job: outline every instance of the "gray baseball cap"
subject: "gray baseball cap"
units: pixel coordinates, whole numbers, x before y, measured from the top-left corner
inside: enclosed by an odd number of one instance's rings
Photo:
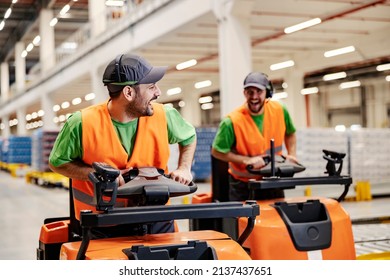
[[[269,83],[269,81],[267,75],[263,73],[259,72],[252,72],[248,74],[244,80],[244,88],[251,87],[251,86],[254,87],[264,90],[268,87]]]
[[[103,82],[105,86],[107,86],[109,90],[113,92],[121,90],[125,86],[139,84],[150,84],[158,82],[165,74],[167,67],[165,66],[152,66],[147,60],[140,56],[132,54],[123,54],[118,56],[108,64],[103,75]]]

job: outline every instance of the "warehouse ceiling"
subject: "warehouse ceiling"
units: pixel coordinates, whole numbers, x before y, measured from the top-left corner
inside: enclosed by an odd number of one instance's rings
[[[271,1],[249,0],[238,0],[238,2],[254,4],[249,14],[253,69],[270,73],[271,78],[279,79],[281,75],[277,71],[271,72],[268,67],[273,63],[293,59],[297,61],[296,66],[306,73],[308,84],[319,82],[324,73],[358,69],[359,75],[388,75],[389,72],[378,73],[375,69],[376,65],[390,62],[389,36],[390,32],[390,0],[279,0]],[[169,65],[169,72],[159,84],[164,89],[174,85],[180,86],[180,83],[200,81],[219,74],[218,47],[218,25],[214,13],[209,13],[173,31],[138,51],[155,65]],[[65,0],[40,1],[28,0],[19,0],[13,5],[12,14],[5,22],[5,26],[0,32],[0,60],[10,62],[10,79],[13,80],[14,44],[22,40],[26,46],[39,34],[39,24],[37,17],[42,8],[53,9],[53,14],[57,15],[66,3],[72,6],[66,17],[60,18],[55,28],[55,46],[60,46],[69,36],[88,22],[88,0],[73,1]],[[283,33],[285,28],[317,17],[323,19],[321,24],[290,34]],[[326,58],[322,55],[326,51],[354,45],[355,51],[341,56]],[[39,61],[39,47],[35,47],[26,58],[27,71]],[[199,64],[184,71],[175,71],[175,64],[195,58]],[[0,0],[0,16],[2,18],[11,5],[11,1]],[[89,81],[87,77],[83,87],[81,81],[77,85],[80,89],[60,89],[75,93],[81,90],[87,90]]]

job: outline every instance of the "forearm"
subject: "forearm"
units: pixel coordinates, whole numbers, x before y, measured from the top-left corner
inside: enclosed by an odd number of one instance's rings
[[[241,155],[231,152],[226,153],[222,153],[218,151],[213,148],[211,152],[212,155],[216,158],[222,161],[229,162],[233,162],[241,164],[245,164],[244,163],[249,157]]]
[[[191,169],[192,164],[196,147],[196,139],[194,142],[186,146],[183,146],[179,145],[179,154],[178,165],[178,169],[186,169],[190,171]]]
[[[93,171],[93,168],[83,162],[79,161],[75,161],[73,162],[67,163],[56,167],[49,163],[51,170],[55,172],[65,176],[69,178],[86,181],[90,180],[89,179],[88,177],[89,173]]]
[[[296,135],[294,132],[293,134],[287,135],[285,137],[285,144],[288,154],[294,157],[296,157]]]

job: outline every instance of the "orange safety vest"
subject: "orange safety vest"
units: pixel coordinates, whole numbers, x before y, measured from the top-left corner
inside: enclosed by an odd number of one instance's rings
[[[286,128],[283,108],[281,104],[277,102],[269,100],[266,100],[264,107],[263,134],[262,134],[251,116],[249,111],[245,105],[243,105],[228,115],[232,121],[233,126],[236,139],[236,145],[234,149],[235,152],[241,155],[249,156],[270,155],[270,143],[271,139],[274,139],[275,154],[281,154],[283,145]],[[249,173],[246,169],[246,165],[237,163],[229,162],[229,173],[236,179],[246,182],[250,179],[259,179],[262,177]]]
[[[125,169],[131,167],[156,167],[164,170],[168,173],[168,161],[170,152],[168,138],[166,115],[162,104],[153,103],[154,115],[139,118],[136,138],[131,159],[123,147],[118,137],[113,124],[107,107],[107,103],[102,103],[82,110],[82,135],[83,161],[90,166],[94,162],[104,162],[118,169]],[[72,180],[74,202],[76,218],[80,220],[80,210],[91,210],[96,213],[96,206],[93,202],[94,192],[93,184],[89,181]],[[117,199],[116,206],[126,206],[127,199]]]

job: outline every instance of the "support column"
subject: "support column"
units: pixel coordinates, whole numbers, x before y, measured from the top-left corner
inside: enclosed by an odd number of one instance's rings
[[[91,37],[93,38],[97,36],[106,30],[107,24],[107,18],[106,11],[105,0],[96,0],[92,1],[88,1],[89,20],[91,28]]]
[[[8,100],[9,96],[9,67],[7,62],[3,62],[2,64],[1,62],[0,74],[1,72],[1,102],[5,103]]]
[[[40,56],[41,74],[42,76],[50,69],[55,65],[56,58],[55,55],[55,44],[54,27],[50,27],[50,22],[53,17],[53,10],[43,9],[40,14],[40,20],[39,25],[41,41],[40,42]]]
[[[23,42],[17,42],[15,46],[15,66],[16,86],[16,92],[19,93],[26,91],[25,90],[26,68],[26,65],[25,58],[21,56],[21,55],[25,48],[25,46]]]
[[[306,108],[305,97],[301,93],[302,88],[303,90],[304,73],[298,69],[294,67],[293,69],[289,69],[286,71],[285,82],[287,83],[288,87],[286,91],[288,93],[288,97],[284,101],[288,110],[297,129],[300,128],[305,128],[307,123],[306,118]]]
[[[17,127],[17,135],[20,136],[25,136],[27,135],[26,122],[26,108],[24,107],[17,109],[17,118],[18,122]]]
[[[218,21],[219,49],[220,87],[221,111],[221,117],[223,117],[237,107],[244,103],[245,99],[243,93],[243,81],[245,77],[252,69],[251,46],[249,19],[248,15],[251,11],[253,6],[254,1],[243,1],[227,0],[227,1],[213,0],[213,10]]]
[[[104,69],[94,68],[90,70],[91,84],[91,91],[96,94],[95,95],[95,99],[91,102],[94,104],[98,104],[102,102],[103,102],[109,98],[108,90],[107,89],[104,85],[102,81],[103,73],[104,73]]]
[[[53,106],[55,105],[49,93],[45,92],[46,93],[42,94],[41,101],[41,105],[42,109],[44,112],[44,114],[42,118],[43,122],[43,130],[53,130],[55,131],[59,129],[57,124],[55,124],[53,120],[56,115],[54,111],[53,110]]]
[[[1,122],[3,123],[4,127],[1,131],[1,137],[4,139],[8,139],[11,134],[9,123],[9,116],[7,115],[8,116],[3,116]]]
[[[181,99],[185,102],[185,106],[181,108],[181,113],[184,119],[185,119],[189,122],[196,127],[199,127],[201,124],[201,114],[202,114],[198,100],[199,98],[199,92],[193,87],[193,83],[189,84],[188,84],[182,89],[183,99]]]

